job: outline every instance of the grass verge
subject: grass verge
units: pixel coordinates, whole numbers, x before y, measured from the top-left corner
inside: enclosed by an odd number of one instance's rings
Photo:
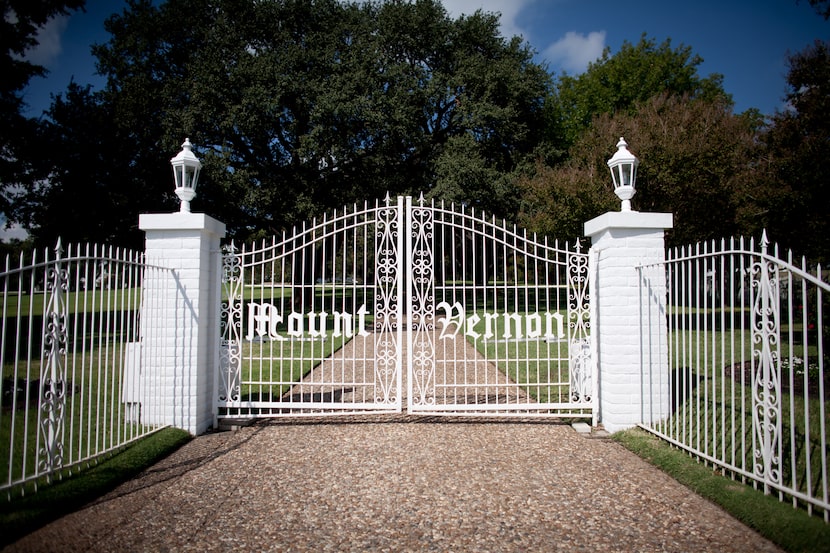
[[[36,493],[9,501],[0,498],[0,547],[4,547],[50,522],[80,508],[84,505],[108,492],[174,451],[190,439],[190,433],[174,428],[165,428],[129,446],[122,451],[75,475],[62,481],[43,487]]]
[[[794,553],[809,552],[813,553],[830,552],[830,524],[826,524],[821,518],[811,516],[801,510],[795,509],[788,503],[780,502],[775,496],[765,496],[763,492],[730,479],[656,437],[640,429],[633,429],[614,434],[614,439],[628,449],[659,468],[703,497],[719,505],[736,518],[785,550]]]

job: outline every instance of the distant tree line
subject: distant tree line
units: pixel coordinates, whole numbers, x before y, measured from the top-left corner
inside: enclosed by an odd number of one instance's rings
[[[34,243],[49,245],[57,238],[141,246],[138,213],[176,210],[169,162],[187,135],[205,165],[194,208],[224,220],[232,237],[241,241],[278,233],[322,212],[390,194],[420,194],[474,207],[538,232],[569,240],[580,235],[584,221],[618,205],[605,164],[621,135],[642,160],[634,209],[674,212],[676,224],[669,242],[680,244],[738,234],[758,235],[765,227],[772,239],[816,260],[830,260],[826,155],[830,148],[830,44],[820,40],[789,58],[787,108],[766,117],[754,109],[737,115],[718,75],[700,76],[701,59],[689,47],[644,36],[613,54],[608,50],[580,76],[554,75],[533,60],[533,49],[518,37],[501,37],[497,15],[483,12],[452,19],[438,0],[351,3],[334,0],[170,0],[156,7],[150,0],[129,0],[126,8],[106,21],[109,40],[94,47],[98,70],[107,80],[101,91],[74,82],[54,100],[43,118],[22,117],[22,92],[30,79],[44,70],[21,60],[37,29],[48,17],[82,7],[82,0],[11,1],[3,25],[4,63],[14,77],[1,81],[0,107],[7,122],[0,135],[0,211],[30,231]],[[809,0],[826,19],[826,1]]]

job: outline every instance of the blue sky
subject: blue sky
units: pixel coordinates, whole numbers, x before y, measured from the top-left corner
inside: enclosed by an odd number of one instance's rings
[[[480,9],[501,13],[501,28],[504,35],[520,34],[537,52],[536,61],[546,63],[552,72],[578,74],[608,46],[615,53],[624,41],[636,43],[644,32],[659,42],[671,37],[673,46],[687,45],[705,60],[698,70],[703,76],[714,72],[724,74],[724,87],[733,95],[738,113],[753,106],[768,114],[783,107],[787,53],[800,51],[814,40],[830,38],[830,24],[817,15],[805,0],[703,0],[678,2],[673,0],[443,0],[450,14],[456,16]],[[102,21],[110,14],[123,9],[124,3],[119,0],[87,0],[87,11],[53,22],[43,31],[41,47],[30,53],[30,59],[47,67],[50,72],[46,79],[33,79],[25,94],[30,116],[37,116],[50,104],[50,94],[63,93],[72,78],[78,83],[100,88],[103,83],[96,75],[89,45],[107,40]]]

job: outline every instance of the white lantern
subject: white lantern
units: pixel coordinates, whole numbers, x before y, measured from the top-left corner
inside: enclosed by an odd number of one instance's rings
[[[175,157],[171,159],[175,182],[175,192],[181,202],[180,212],[190,212],[190,202],[196,195],[196,189],[198,182],[201,167],[201,163],[192,151],[192,144],[187,137],[182,145],[182,149]]]
[[[630,199],[635,195],[636,173],[639,163],[639,159],[628,150],[626,141],[621,137],[617,145],[618,150],[607,163],[611,172],[614,186],[614,191],[621,201],[621,211],[631,211]]]

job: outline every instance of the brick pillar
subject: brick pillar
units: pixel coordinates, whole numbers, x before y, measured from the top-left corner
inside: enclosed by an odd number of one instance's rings
[[[592,254],[596,260],[596,288],[590,291],[595,319],[592,323],[598,356],[598,373],[599,417],[606,430],[613,432],[631,427],[655,417],[654,413],[668,414],[669,393],[666,315],[666,287],[664,267],[658,267],[638,271],[638,266],[662,262],[665,258],[664,231],[673,227],[672,213],[643,213],[630,211],[606,213],[584,224],[585,235],[592,239]]]
[[[220,240],[225,236],[225,225],[204,214],[179,212],[168,214],[141,214],[138,227],[145,232],[146,263],[172,269],[171,272],[147,270],[155,277],[146,277],[142,297],[142,371],[147,389],[142,409],[144,421],[153,424],[169,424],[198,435],[214,423],[214,370],[217,361],[219,329],[221,270]]]

